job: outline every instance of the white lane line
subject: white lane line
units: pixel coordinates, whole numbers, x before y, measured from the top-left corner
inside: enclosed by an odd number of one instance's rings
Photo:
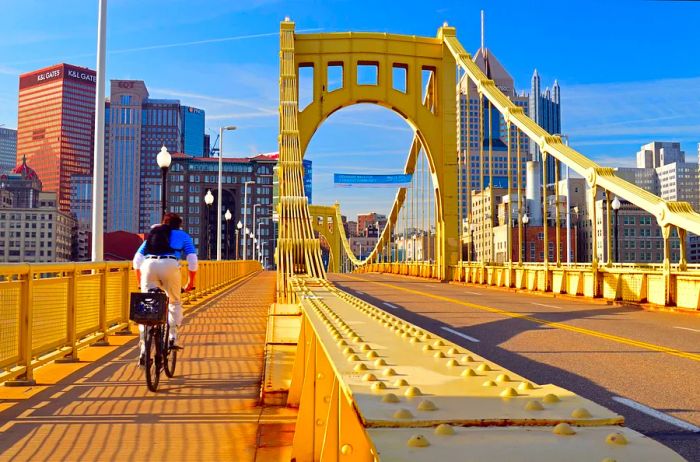
[[[562,307],[546,304],[537,303],[533,302],[530,302],[531,304],[540,306],[553,308],[558,309],[563,309]]]
[[[700,330],[691,328],[676,326],[673,328],[687,330],[689,331],[696,332],[700,333]]]
[[[362,295],[366,294],[365,293],[361,291],[355,290],[356,293]]]
[[[700,432],[700,428],[692,424],[679,419],[639,403],[630,399],[616,396],[611,397],[615,401],[648,415],[685,430],[696,433]]]
[[[383,302],[384,305],[390,308],[395,309],[399,309],[399,307],[387,302]]]
[[[482,294],[474,292],[468,291],[463,291],[463,293],[474,295],[480,295]]]
[[[466,340],[477,343],[481,341],[480,340],[448,327],[440,327],[444,330],[451,333],[459,336],[466,339]]]

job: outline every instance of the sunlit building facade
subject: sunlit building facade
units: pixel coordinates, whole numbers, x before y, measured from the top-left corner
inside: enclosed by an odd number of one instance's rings
[[[64,63],[20,75],[19,80],[19,95],[17,141],[17,163],[25,156],[42,180],[44,191],[57,192],[59,208],[66,212],[70,210],[71,175],[90,174],[93,149],[96,76],[94,71]]]

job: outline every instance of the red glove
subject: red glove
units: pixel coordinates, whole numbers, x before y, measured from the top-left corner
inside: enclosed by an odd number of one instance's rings
[[[188,279],[186,287],[184,289],[186,293],[195,289],[195,283],[196,271],[188,271]]]

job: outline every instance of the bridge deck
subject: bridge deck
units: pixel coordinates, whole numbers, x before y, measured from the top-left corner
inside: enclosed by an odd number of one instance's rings
[[[700,399],[693,389],[700,379],[698,340],[700,335],[700,316],[685,314],[643,311],[632,307],[606,305],[596,301],[556,298],[471,285],[443,284],[430,280],[390,275],[363,274],[357,275],[333,275],[332,279],[337,286],[401,318],[451,340],[536,382],[557,384],[624,415],[627,425],[671,447],[689,460],[699,460],[700,447],[697,443],[700,430]]]
[[[274,273],[261,273],[237,286],[231,291],[186,315],[181,337],[186,349],[179,355],[175,379],[162,378],[159,393],[147,392],[143,371],[137,367],[137,338],[133,336],[102,358],[83,367],[52,386],[38,387],[34,390],[0,389],[0,461],[83,460],[233,460],[237,461],[278,460],[285,451],[285,439],[291,440],[295,416],[288,411],[260,407],[259,402],[267,312],[274,296]],[[39,382],[51,382],[51,365],[36,374]],[[26,393],[35,395],[22,401],[18,394]],[[86,351],[81,358],[87,358],[96,353]],[[55,365],[76,368],[80,365]]]

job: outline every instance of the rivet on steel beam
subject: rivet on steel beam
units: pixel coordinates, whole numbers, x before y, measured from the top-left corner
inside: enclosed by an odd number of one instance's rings
[[[621,432],[610,433],[606,438],[606,443],[611,444],[620,445],[624,445],[628,444],[628,441],[625,435]]]
[[[461,376],[466,377],[471,377],[479,375],[472,369],[470,368],[466,368],[461,374]]]
[[[513,388],[511,387],[509,387],[505,389],[499,394],[502,397],[513,397],[518,396],[518,395],[517,391]]]
[[[482,372],[490,371],[493,369],[487,364],[482,364],[477,367],[477,371]]]
[[[319,373],[316,375],[316,379],[318,380],[322,380],[324,377],[325,376],[321,373]]]
[[[430,400],[425,399],[427,400],[423,400],[418,404],[417,409],[423,411],[432,411],[437,410],[437,408],[434,403]]]
[[[483,381],[482,386],[487,387],[491,387],[496,386],[496,384],[495,382],[491,380],[488,380],[484,382]]]
[[[420,338],[424,341],[426,341],[432,338],[432,336],[430,334],[426,333]]]
[[[506,374],[499,374],[496,378],[496,382],[502,383],[505,382],[509,382],[511,381],[510,377]]]
[[[433,350],[433,347],[430,345],[424,345],[422,349],[427,352]]]
[[[349,444],[344,444],[341,448],[341,454],[344,455],[351,455],[353,451],[353,447]]]
[[[475,362],[474,358],[470,355],[465,355],[460,358],[460,362],[464,364],[464,363],[468,363]]]
[[[422,435],[414,435],[408,440],[407,445],[410,447],[426,447],[430,445],[429,441]]]
[[[454,359],[450,359],[446,364],[447,368],[451,368],[459,366],[459,365],[458,361]]]
[[[347,357],[349,362],[360,361],[359,355],[353,354]]]
[[[454,355],[459,354],[459,350],[456,348],[450,348],[447,352],[447,354],[452,355]]]
[[[575,418],[590,418],[591,416],[590,412],[587,409],[583,408],[578,408],[573,410],[571,416]]]
[[[423,395],[421,391],[418,387],[412,386],[411,386],[405,391],[404,395],[408,397],[412,397],[421,396]]]
[[[434,358],[444,358],[447,356],[441,351],[439,351],[434,354]]]
[[[405,332],[400,336],[404,339],[411,337],[413,336],[410,333],[406,332]]]
[[[379,357],[378,353],[375,351],[369,351],[366,355],[367,358],[370,359],[374,359]]]
[[[371,390],[376,391],[378,391],[386,389],[386,385],[382,382],[380,381],[376,381],[378,382],[374,382],[371,387]]]
[[[396,403],[400,402],[400,399],[393,393],[387,393],[382,397],[382,401],[386,403]]]
[[[441,347],[446,345],[445,344],[442,340],[436,340],[433,344],[433,346],[437,347]]]
[[[560,399],[557,395],[553,394],[547,394],[542,398],[543,402],[550,404],[559,402],[561,400]]]
[[[356,372],[360,372],[368,370],[367,366],[363,363],[358,363],[358,364],[354,366],[353,370]]]
[[[409,341],[409,343],[414,344],[419,343],[422,341],[417,337],[412,337]]]
[[[328,404],[329,402],[330,404],[331,397],[328,395],[324,396],[323,399],[324,403]]]
[[[407,409],[404,408],[397,410],[393,415],[394,418],[399,419],[409,419],[413,418],[413,414]]]
[[[343,354],[347,355],[350,354],[355,353],[354,349],[351,347],[347,347],[343,349]]]
[[[396,387],[407,386],[408,384],[408,383],[405,379],[401,378],[403,379],[397,379],[394,383],[393,385]]]
[[[396,375],[396,371],[392,368],[386,368],[382,371],[382,375],[385,376],[392,376]]]
[[[362,343],[364,340],[360,337],[356,335],[351,339],[356,343]]]
[[[371,373],[367,373],[363,375],[362,380],[366,382],[371,381],[377,381],[377,377],[373,374]]]
[[[524,408],[525,410],[532,411],[539,411],[544,410],[544,408],[540,402],[536,400],[531,400],[526,403],[526,404]]]
[[[447,436],[456,434],[455,433],[455,431],[451,425],[447,424],[440,424],[435,428],[434,433],[434,434],[442,436]]]
[[[573,435],[576,433],[571,426],[567,423],[558,423],[554,428],[552,432],[555,434],[560,435],[564,435],[568,436]]]
[[[321,418],[317,419],[316,424],[317,426],[321,426],[325,423],[324,422]]]
[[[517,388],[519,389],[517,390],[530,390],[534,389],[534,387],[531,382],[525,381],[519,384]]]
[[[380,367],[385,366],[387,365],[386,361],[382,358],[380,358],[373,362],[376,367]]]
[[[362,345],[360,349],[364,352],[365,351],[370,351],[371,349],[371,348],[368,343],[367,345],[366,343]]]

